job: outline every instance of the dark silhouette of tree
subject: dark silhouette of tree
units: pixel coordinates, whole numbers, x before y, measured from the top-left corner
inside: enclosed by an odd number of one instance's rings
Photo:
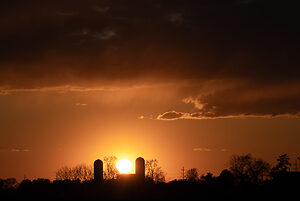
[[[103,175],[104,179],[110,180],[115,179],[117,178],[118,172],[117,168],[116,167],[117,157],[115,156],[105,156],[103,162],[104,160],[104,171]]]
[[[262,183],[270,172],[270,164],[266,162],[261,159],[254,159],[256,158],[252,159],[249,169],[249,173],[251,181],[254,183],[258,184]]]
[[[186,175],[186,179],[189,181],[193,182],[198,181],[199,177],[198,169],[196,168],[192,168],[188,170],[187,169]]]
[[[74,173],[75,180],[86,181],[92,180],[93,178],[93,169],[92,165],[88,165],[80,164],[82,165],[77,165],[73,170],[73,175]]]
[[[230,170],[234,176],[237,182],[242,183],[249,182],[258,183],[256,184],[263,182],[265,178],[269,173],[270,171],[270,165],[266,162],[261,159],[256,159],[251,156],[251,154],[248,154],[244,155],[233,155],[230,160]]]
[[[94,167],[83,164],[81,164],[74,167],[71,167],[65,166],[57,170],[56,175],[56,180],[69,180],[73,181],[76,180],[85,181],[92,180],[93,178],[93,168]]]
[[[230,170],[238,182],[245,182],[249,181],[249,169],[251,164],[252,156],[249,154],[245,155],[233,155],[230,160]]]
[[[224,184],[233,184],[234,182],[234,176],[229,170],[225,169],[223,169],[218,178],[219,181]]]
[[[270,175],[273,179],[274,181],[279,182],[283,182],[285,180],[289,179],[288,176],[288,171],[290,170],[291,164],[289,161],[290,159],[288,155],[287,154],[283,154],[282,156],[281,154],[277,160],[277,164],[272,168]]]
[[[49,179],[41,178],[32,180],[24,179],[20,184],[14,179],[0,179],[0,197],[4,200],[6,198],[16,200],[22,199],[29,200],[45,199],[60,200],[82,199],[87,200],[99,200],[142,199],[192,199],[196,198],[202,200],[236,200],[246,195],[250,199],[275,200],[279,199],[285,200],[294,199],[298,194],[298,184],[300,176],[297,172],[287,172],[289,168],[284,168],[284,163],[288,167],[288,157],[279,157],[280,168],[276,177],[271,178],[265,182],[264,177],[268,171],[268,164],[261,159],[253,158],[250,154],[238,156],[236,154],[232,163],[236,169],[243,173],[250,183],[239,183],[235,181],[236,177],[230,170],[223,170],[219,176],[215,177],[210,173],[203,175],[198,179],[198,172],[196,167],[186,171],[186,178],[190,181],[195,181],[194,183],[181,180],[174,180],[170,182],[161,184],[160,181],[164,181],[161,176],[163,174],[157,160],[151,160],[147,161],[147,177],[151,182],[147,182],[143,183],[132,180],[134,182],[125,182],[120,179],[106,181],[100,184],[96,183],[92,180],[86,181],[80,181],[88,178],[81,175],[85,174],[80,166],[76,166],[72,168],[66,167],[61,168],[56,175],[68,180],[60,180],[50,181]]]
[[[211,183],[212,182],[214,178],[213,179],[213,174],[209,172],[205,175],[202,175],[201,178],[201,180],[205,182],[206,183]]]
[[[289,161],[290,159],[288,155],[287,154],[283,154],[282,156],[281,154],[277,160],[277,162],[278,162],[276,166],[272,168],[272,172],[288,172],[286,171],[290,170],[291,164]]]
[[[66,166],[65,166],[61,168],[56,171],[56,180],[74,180],[73,174],[72,173],[72,169],[70,167]]]
[[[158,162],[157,159],[153,159],[151,160],[146,160],[145,166],[146,176],[146,180],[149,180],[154,182],[155,183],[161,182],[165,182],[165,174],[160,166],[158,166]]]
[[[18,185],[17,180],[14,178],[9,178],[5,179],[0,179],[0,189],[9,189],[16,188]]]
[[[49,179],[39,178],[37,179],[35,179],[31,182],[36,185],[41,185],[39,186],[43,185],[47,185],[52,183],[51,182]]]

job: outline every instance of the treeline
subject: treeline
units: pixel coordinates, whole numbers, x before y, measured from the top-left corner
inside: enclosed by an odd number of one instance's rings
[[[56,172],[56,180],[64,180],[75,181],[77,180],[81,182],[93,180],[94,175],[93,166],[91,165],[81,164],[73,167],[63,166],[65,167],[59,168]],[[152,159],[150,160],[146,160],[145,163],[145,180],[156,183],[161,182],[165,182],[165,174],[163,171],[161,166],[159,166],[159,163],[157,159]],[[103,176],[105,180],[116,180],[119,173],[116,167],[117,157],[113,156],[107,156],[103,158],[104,166]]]
[[[201,199],[205,200],[260,199],[299,199],[298,193],[300,178],[300,173],[290,171],[291,166],[290,159],[286,153],[278,157],[276,164],[272,166],[262,159],[253,157],[250,153],[245,155],[234,155],[230,158],[228,169],[224,169],[217,177],[210,173],[200,175],[198,169],[192,168],[186,171],[184,178],[171,181],[167,183],[165,181],[165,174],[162,169],[157,160],[146,160],[145,166],[146,170],[146,177],[144,183],[120,183],[117,178],[117,171],[115,167],[116,157],[105,157],[104,162],[104,181],[100,184],[93,182],[93,167],[88,165],[79,165],[72,167],[63,167],[57,170],[56,175],[56,180],[52,181],[46,179],[24,180],[19,183],[14,179],[0,180],[0,198],[15,199]]]
[[[195,182],[210,183],[216,179],[225,181],[229,183],[236,184],[243,184],[248,183],[260,185],[267,181],[273,180],[277,180],[283,177],[283,175],[287,175],[291,168],[290,158],[286,153],[278,157],[277,162],[273,167],[267,162],[260,158],[256,158],[249,154],[245,155],[233,155],[230,159],[229,164],[229,169],[224,169],[218,177],[214,177],[212,173],[208,173],[200,176],[197,168],[192,168],[186,171],[186,174],[183,179],[190,182]]]

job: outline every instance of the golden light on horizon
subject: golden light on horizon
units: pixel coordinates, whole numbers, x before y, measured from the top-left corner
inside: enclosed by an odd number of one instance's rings
[[[133,166],[131,162],[127,159],[121,159],[116,163],[116,167],[121,174],[125,174],[130,172],[132,170],[132,166]]]

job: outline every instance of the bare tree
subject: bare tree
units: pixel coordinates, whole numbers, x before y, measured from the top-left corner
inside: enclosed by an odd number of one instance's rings
[[[160,166],[158,166],[158,162],[157,159],[154,159],[150,160],[146,160],[145,168],[146,172],[146,179],[153,181],[154,183],[163,182],[165,181],[165,174]]]
[[[189,181],[195,182],[196,181],[199,179],[199,175],[198,170],[197,168],[192,168],[188,170],[187,169],[186,175],[186,179]]]
[[[90,165],[81,164],[79,165],[74,166],[76,167],[71,167],[65,166],[57,170],[56,175],[56,179],[59,180],[76,180],[85,181],[92,180],[93,178],[93,167]]]
[[[254,158],[249,154],[245,155],[234,155],[231,157],[230,164],[230,169],[235,178],[238,182],[248,182],[259,183],[263,182],[265,178],[269,173],[270,169],[270,165],[266,162],[261,159],[256,159]]]
[[[73,174],[72,173],[72,169],[66,166],[65,166],[61,168],[56,171],[56,180],[74,180]]]
[[[116,179],[118,172],[117,167],[116,169],[116,165],[117,157],[115,156],[107,156],[105,157],[104,158],[104,164],[105,168],[104,173],[104,178],[109,180],[112,179]]]
[[[248,172],[251,164],[252,156],[249,154],[245,155],[233,155],[230,160],[230,171],[231,171],[238,182],[244,182],[249,181],[249,176]]]
[[[92,180],[93,178],[93,169],[92,165],[89,166],[82,164],[80,165],[75,166],[72,170],[74,177],[75,180],[85,181]]]
[[[272,171],[275,172],[286,172],[290,169],[291,165],[291,163],[289,161],[290,159],[288,155],[286,154],[284,154],[278,157],[280,158],[277,159],[277,163],[278,162],[276,166],[272,168]]]
[[[252,182],[257,184],[262,183],[270,172],[270,164],[266,162],[261,159],[253,159],[250,166],[249,171],[250,177],[252,181]]]

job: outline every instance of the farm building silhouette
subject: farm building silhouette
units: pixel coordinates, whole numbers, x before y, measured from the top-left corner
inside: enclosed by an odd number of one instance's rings
[[[140,157],[135,160],[135,174],[119,174],[118,176],[118,180],[121,182],[129,182],[127,181],[136,182],[143,182],[145,179],[145,160],[141,157]],[[101,183],[103,180],[103,164],[102,160],[98,159],[94,161],[94,181],[97,183]]]

